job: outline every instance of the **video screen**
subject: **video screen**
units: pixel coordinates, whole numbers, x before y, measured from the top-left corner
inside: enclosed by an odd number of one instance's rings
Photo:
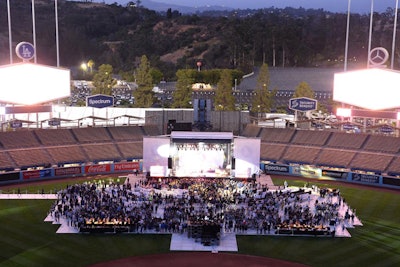
[[[200,142],[198,143],[182,143],[174,144],[172,159],[172,175],[178,177],[228,177],[231,173],[231,144],[226,144],[206,143]]]

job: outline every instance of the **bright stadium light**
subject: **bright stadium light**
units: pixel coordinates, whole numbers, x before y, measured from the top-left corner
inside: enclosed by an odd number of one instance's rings
[[[333,100],[355,106],[372,110],[380,110],[400,107],[400,90],[398,90],[398,86],[400,83],[400,72],[376,68],[363,70],[335,73],[334,78]]]
[[[2,90],[0,90],[0,101],[8,103],[28,105],[43,103],[70,96],[70,70],[66,69],[45,66],[43,65],[27,63],[20,63],[0,67],[0,79],[2,82]]]
[[[337,108],[336,116],[338,117],[342,117],[346,118],[351,117],[351,109],[345,108]]]

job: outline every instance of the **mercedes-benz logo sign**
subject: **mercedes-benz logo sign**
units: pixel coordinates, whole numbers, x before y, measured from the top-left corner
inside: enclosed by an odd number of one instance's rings
[[[381,66],[385,64],[389,58],[389,54],[387,50],[385,48],[381,47],[376,47],[370,51],[369,58],[369,63],[372,65],[377,66]]]

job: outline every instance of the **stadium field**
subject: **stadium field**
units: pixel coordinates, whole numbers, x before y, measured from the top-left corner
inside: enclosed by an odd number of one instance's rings
[[[350,230],[352,238],[325,238],[303,237],[265,236],[237,236],[239,252],[230,254],[232,258],[238,255],[251,255],[279,259],[311,266],[400,266],[400,191],[390,190],[325,181],[308,180],[309,185],[316,184],[321,187],[340,188],[341,193],[352,208],[356,208],[358,216],[364,225]],[[169,251],[170,241],[170,235],[134,234],[107,235],[85,234],[80,235],[66,234],[55,234],[58,226],[44,222],[53,200],[0,200],[0,266],[87,266],[107,262],[114,266],[111,262],[118,259],[129,258],[131,261],[129,266],[135,266],[135,257],[142,258],[146,256],[156,262],[157,255],[179,255]],[[62,187],[72,181],[60,181],[64,184],[56,184],[53,180],[45,184],[27,184],[22,191],[34,187],[33,192],[43,189],[47,191]],[[274,183],[278,185],[287,180],[290,185],[304,185],[305,181],[299,178],[273,177]],[[0,188],[3,193],[15,190],[22,185],[12,187]],[[205,266],[210,266],[205,259],[201,262],[201,256],[199,262]],[[238,260],[233,266],[244,266]],[[192,253],[193,257],[200,254]]]

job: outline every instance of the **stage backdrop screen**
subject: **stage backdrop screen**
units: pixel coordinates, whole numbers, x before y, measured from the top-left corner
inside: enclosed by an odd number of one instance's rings
[[[240,178],[251,178],[253,174],[257,174],[259,172],[260,152],[260,145],[261,141],[257,138],[234,138],[234,146],[235,168],[235,177]]]
[[[167,137],[143,137],[143,172],[149,172],[150,176],[157,177],[163,177],[167,176],[169,151],[170,147],[170,139]]]

